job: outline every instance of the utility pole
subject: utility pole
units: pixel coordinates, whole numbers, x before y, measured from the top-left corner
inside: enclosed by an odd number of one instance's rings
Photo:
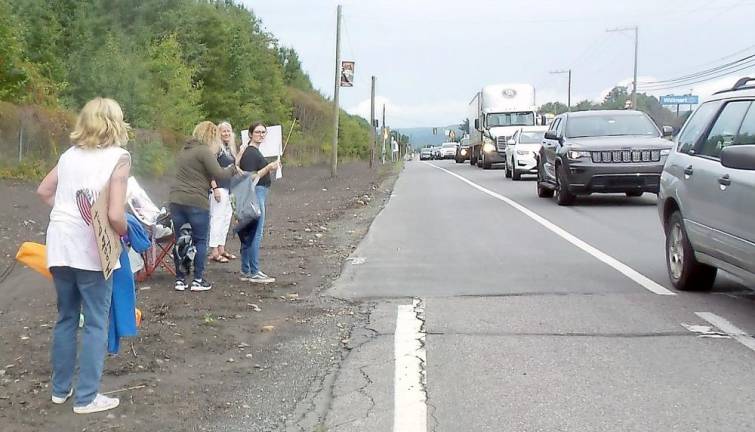
[[[566,70],[562,70],[552,71],[549,73],[554,74],[562,74],[567,73],[568,75],[568,84],[567,105],[569,113],[571,110],[571,87],[572,75],[572,71],[573,70],[570,69]]]
[[[381,154],[382,162],[384,165],[385,161],[385,146],[387,130],[385,124],[385,104],[383,104],[382,113],[382,128],[381,132],[382,138],[382,147]]]
[[[633,83],[633,87],[631,97],[632,105],[632,109],[637,109],[637,84],[638,62],[638,26],[632,26],[628,27],[624,27],[605,30],[608,32],[619,32],[634,31],[634,64]]]
[[[376,77],[372,75],[371,80],[371,100],[370,123],[370,127],[371,149],[369,165],[370,168],[373,168],[375,153],[376,140],[375,131],[375,95]]]
[[[342,6],[338,4],[337,11],[336,46],[335,84],[334,85],[334,132],[332,144],[331,159],[331,177],[337,177],[338,150],[339,110],[339,96],[341,72],[340,43],[340,36],[341,18]]]

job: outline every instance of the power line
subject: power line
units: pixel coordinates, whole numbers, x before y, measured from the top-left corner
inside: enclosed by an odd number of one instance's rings
[[[672,89],[682,87],[686,87],[692,85],[706,82],[731,75],[738,72],[752,68],[755,68],[755,63],[751,63],[736,69],[727,71],[714,76],[710,76],[694,81],[682,83],[671,84],[666,86],[654,87],[653,88],[647,87],[643,87],[639,90],[646,91],[654,91]]]
[[[675,78],[663,80],[642,82],[642,84],[647,84],[651,86],[656,85],[661,85],[694,79],[720,72],[724,70],[737,67],[745,63],[749,63],[755,61],[755,54],[752,54],[745,57],[718,66]]]

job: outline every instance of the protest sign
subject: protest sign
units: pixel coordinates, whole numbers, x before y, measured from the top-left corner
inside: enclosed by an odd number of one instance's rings
[[[99,194],[91,210],[92,216],[92,224],[98,248],[103,274],[106,279],[110,278],[119,260],[121,249],[120,239],[118,235],[110,225],[108,216],[109,182]]]

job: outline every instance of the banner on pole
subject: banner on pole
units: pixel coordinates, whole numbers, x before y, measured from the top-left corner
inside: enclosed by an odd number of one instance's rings
[[[341,72],[340,87],[353,87],[354,70],[355,62],[353,61],[341,61]]]

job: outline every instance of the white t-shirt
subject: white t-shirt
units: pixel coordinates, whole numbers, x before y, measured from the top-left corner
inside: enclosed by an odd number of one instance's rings
[[[50,221],[47,231],[47,239],[46,250],[48,267],[65,266],[83,270],[101,271],[102,267],[93,228],[91,224],[91,208],[100,192],[108,182],[120,158],[125,155],[130,157],[129,153],[123,148],[115,146],[102,149],[86,149],[73,146],[62,154],[57,165],[58,180],[54,205],[50,215]],[[120,268],[119,263],[115,268]]]

